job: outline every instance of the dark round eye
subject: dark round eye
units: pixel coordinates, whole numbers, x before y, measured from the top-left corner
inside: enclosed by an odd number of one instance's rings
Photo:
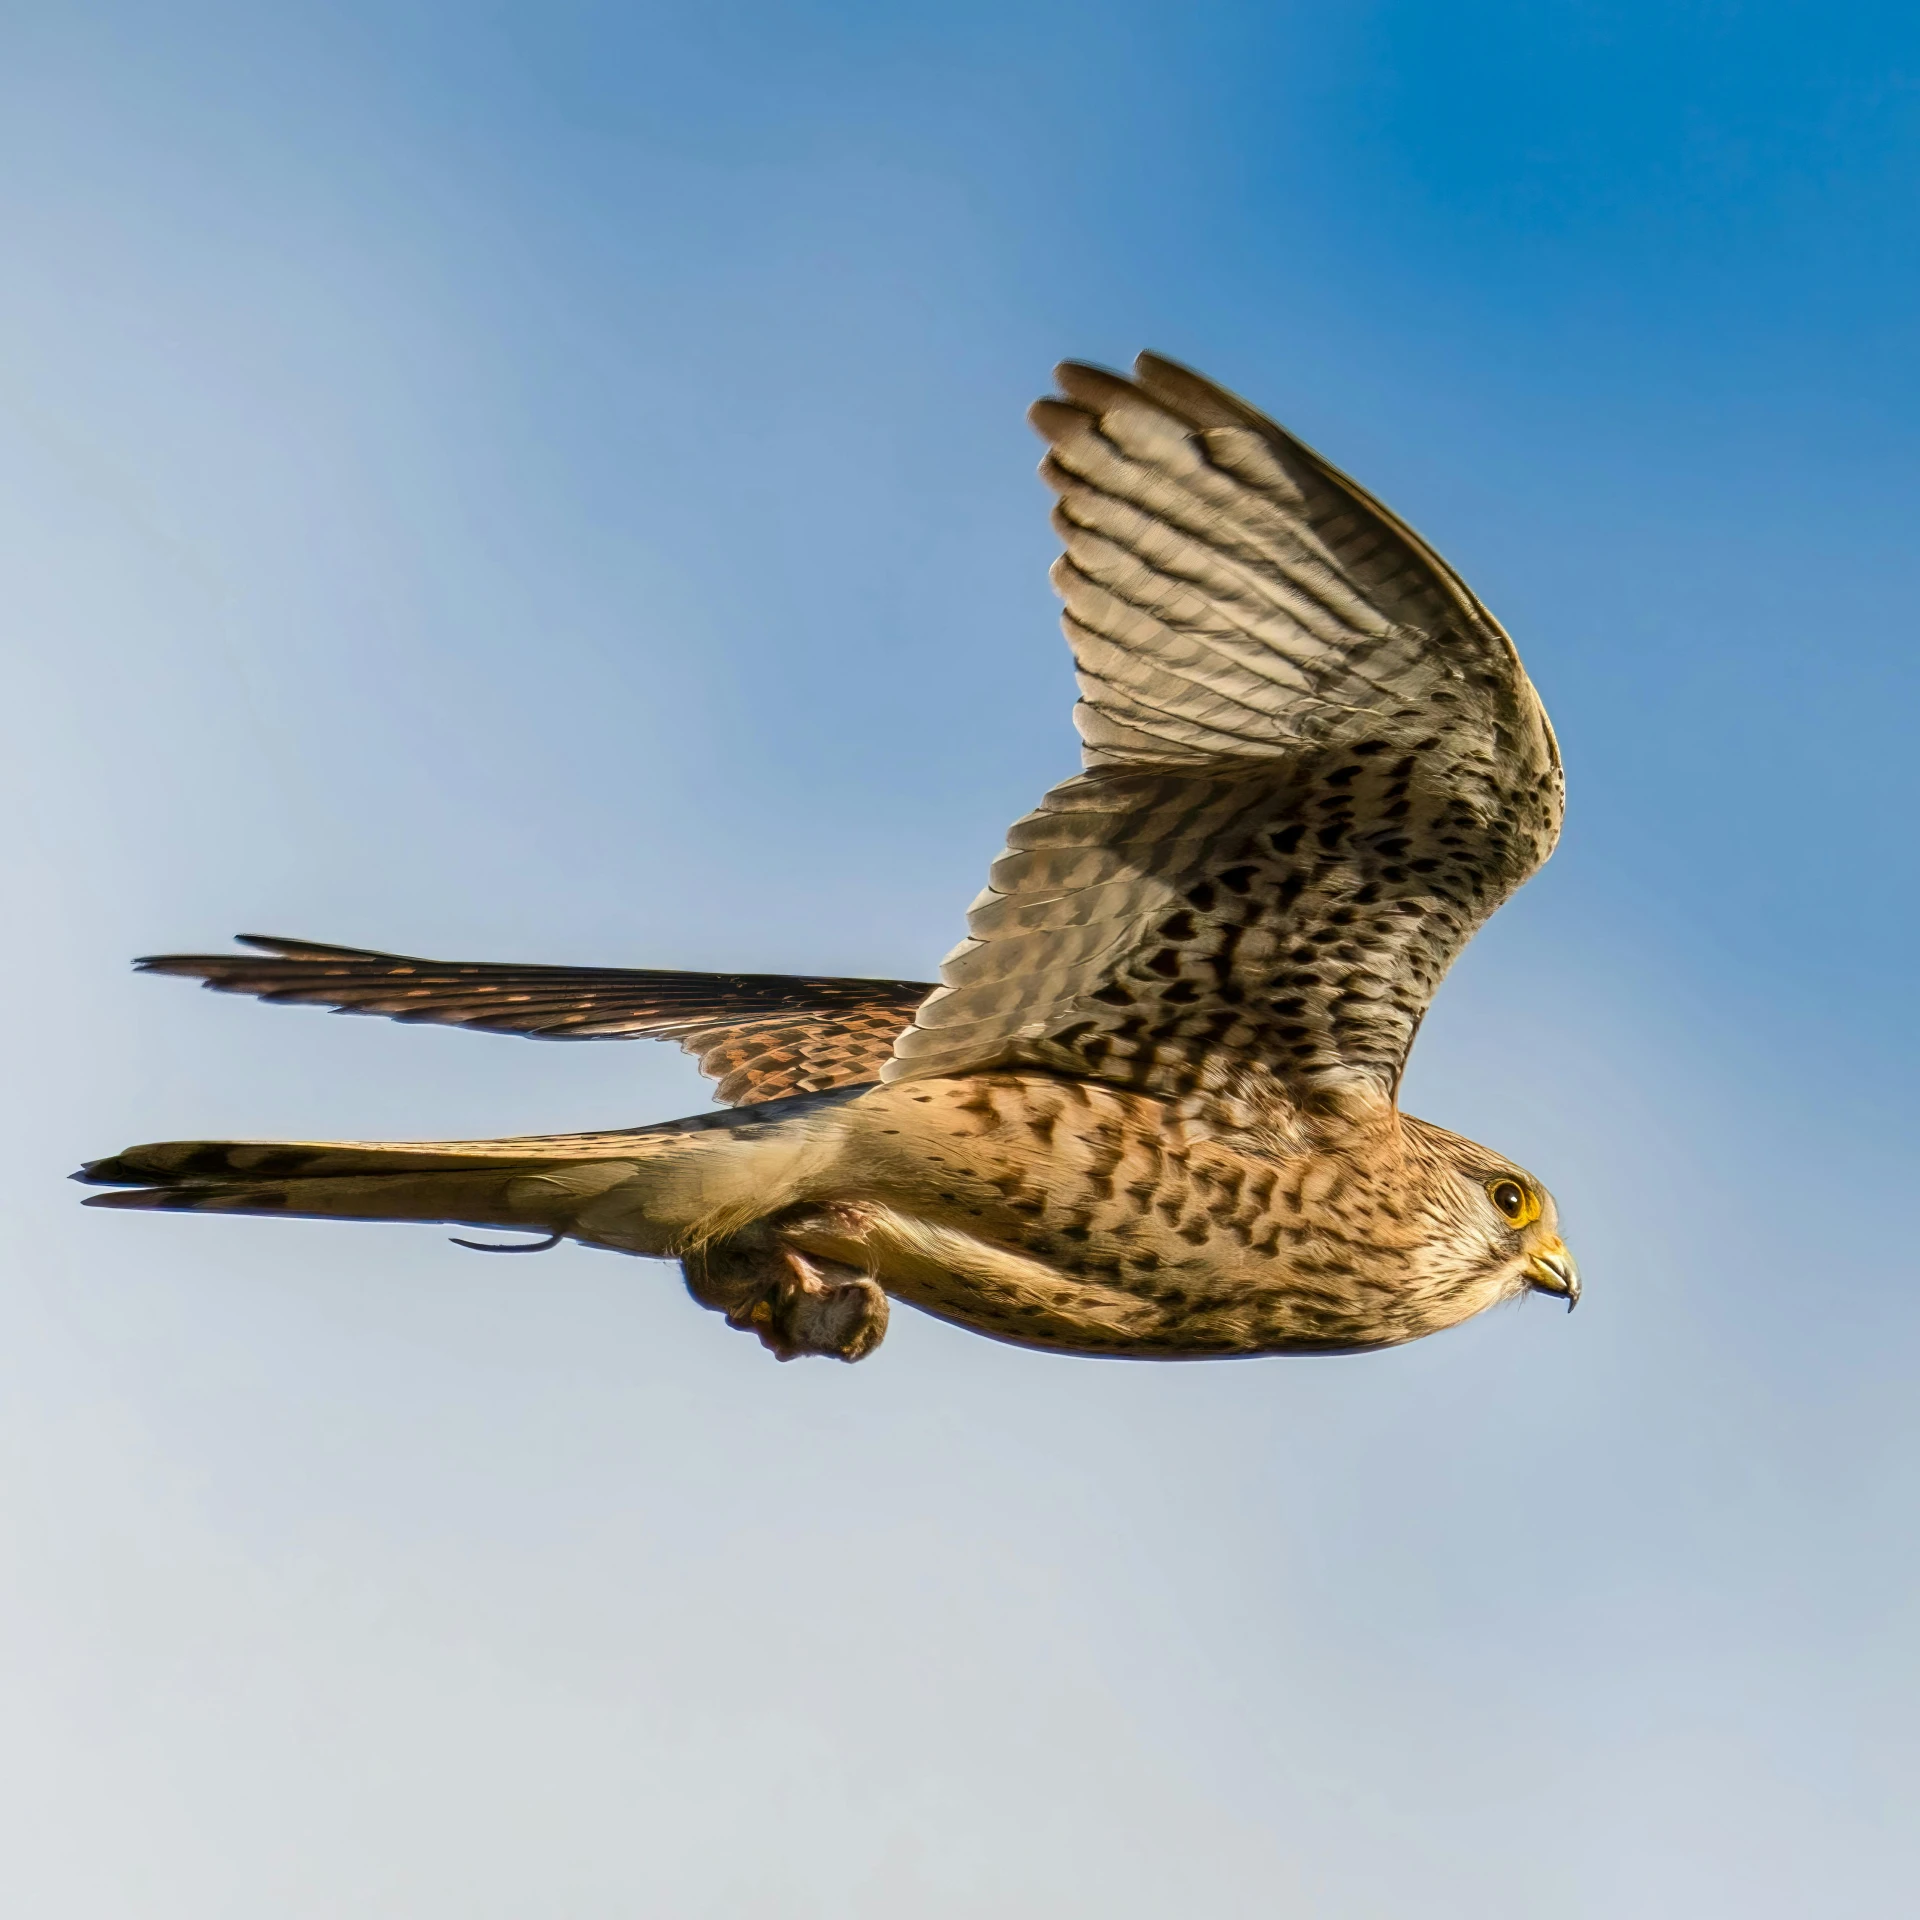
[[[1489,1184],[1488,1192],[1495,1206],[1510,1222],[1520,1223],[1529,1211],[1529,1195],[1516,1181],[1501,1178]]]

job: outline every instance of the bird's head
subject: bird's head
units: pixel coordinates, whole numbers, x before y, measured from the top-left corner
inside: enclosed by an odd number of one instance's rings
[[[1582,1287],[1578,1270],[1559,1232],[1556,1202],[1543,1184],[1519,1167],[1503,1162],[1491,1168],[1484,1164],[1460,1170],[1471,1190],[1466,1209],[1484,1249],[1484,1261],[1504,1298],[1531,1290],[1565,1300],[1569,1312],[1578,1303]]]
[[[1578,1269],[1561,1235],[1556,1202],[1543,1183],[1528,1171],[1491,1150],[1425,1122],[1405,1118],[1406,1137],[1426,1176],[1417,1182],[1425,1196],[1434,1242],[1429,1244],[1435,1279],[1452,1299],[1454,1315],[1462,1317],[1530,1291],[1549,1295],[1574,1307],[1582,1290]]]

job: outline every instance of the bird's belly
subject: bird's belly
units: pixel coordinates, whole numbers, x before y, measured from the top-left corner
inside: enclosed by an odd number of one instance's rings
[[[897,1298],[983,1333],[1029,1345],[1151,1358],[1378,1346],[1398,1337],[1350,1277],[1325,1272],[1324,1250],[1300,1219],[1299,1168],[1206,1138],[1188,1139],[1158,1100],[1046,1076],[1009,1073],[881,1087],[848,1110],[849,1134],[835,1169],[835,1199],[847,1204],[800,1222],[786,1237],[818,1255],[865,1264]]]

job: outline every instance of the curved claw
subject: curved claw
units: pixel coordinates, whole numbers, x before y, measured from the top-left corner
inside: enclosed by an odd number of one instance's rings
[[[518,1254],[546,1252],[557,1246],[565,1236],[561,1231],[555,1230],[542,1240],[526,1243],[482,1243],[450,1235],[451,1243],[472,1250],[487,1253]]]

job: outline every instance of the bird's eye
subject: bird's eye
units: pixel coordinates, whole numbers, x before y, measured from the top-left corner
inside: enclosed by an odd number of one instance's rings
[[[1512,1178],[1502,1178],[1489,1182],[1487,1190],[1490,1198],[1497,1209],[1510,1224],[1517,1227],[1529,1224],[1540,1216],[1540,1204],[1536,1195]]]

